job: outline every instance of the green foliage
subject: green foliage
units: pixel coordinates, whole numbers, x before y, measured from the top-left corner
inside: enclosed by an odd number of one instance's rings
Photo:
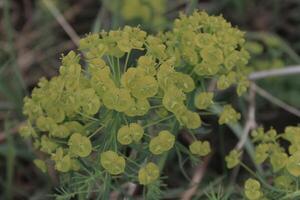
[[[167,10],[167,0],[122,0],[124,1],[113,0],[111,1],[103,0],[104,6],[108,8],[112,13],[127,23],[142,24],[147,28],[161,29],[165,27],[167,20],[164,15]]]

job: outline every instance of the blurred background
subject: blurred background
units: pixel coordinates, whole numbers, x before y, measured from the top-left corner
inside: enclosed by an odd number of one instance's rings
[[[204,10],[213,15],[222,15],[235,26],[246,32],[247,48],[251,55],[249,66],[249,73],[254,73],[259,71],[283,68],[300,65],[300,0],[294,0],[154,0],[23,0],[0,0],[0,146],[0,199],[53,199],[48,195],[54,192],[58,181],[53,174],[43,174],[31,163],[37,153],[17,133],[18,128],[23,121],[22,112],[22,104],[24,96],[28,95],[39,79],[43,76],[49,78],[57,74],[60,63],[61,54],[77,48],[78,39],[88,33],[120,28],[127,24],[140,27],[152,33],[156,33],[167,30],[172,26],[172,22],[181,12],[190,13],[195,9]],[[279,131],[283,130],[285,126],[300,124],[299,112],[300,106],[300,86],[299,73],[288,76],[279,76],[257,80],[256,84],[262,90],[257,90],[255,110],[256,110],[256,123],[267,128],[273,127]],[[224,158],[225,152],[232,147],[225,146],[234,143],[236,139],[232,133],[225,136],[227,130],[223,130],[219,139],[221,139],[220,150],[216,150],[216,157]],[[220,164],[213,161],[209,163],[211,176],[215,179],[226,173],[224,163]],[[244,100],[236,102],[242,109],[247,106]],[[174,189],[176,186],[176,182],[180,182],[180,178],[174,179]]]

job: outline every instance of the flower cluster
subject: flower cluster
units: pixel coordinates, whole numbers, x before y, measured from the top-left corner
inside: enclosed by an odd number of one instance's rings
[[[259,182],[256,180],[251,178],[249,179],[245,182],[244,188],[245,190],[245,196],[248,198],[246,199],[253,200],[258,200],[263,199],[263,193],[261,191],[261,186]]]
[[[24,99],[24,114],[28,119],[26,125],[21,128],[20,132],[24,137],[31,138],[35,148],[45,153],[45,162],[41,160],[35,160],[36,165],[46,172],[48,164],[54,163],[55,169],[61,172],[77,171],[82,169],[87,161],[98,167],[104,172],[113,175],[135,177],[140,184],[147,185],[159,179],[161,169],[156,165],[161,155],[165,155],[176,146],[176,136],[178,129],[173,128],[178,125],[187,129],[197,129],[203,124],[197,109],[210,111],[210,107],[214,105],[214,93],[205,91],[204,85],[200,86],[199,82],[203,76],[215,77],[219,79],[218,88],[224,89],[238,82],[238,93],[243,92],[247,86],[243,72],[243,68],[247,62],[248,55],[243,48],[243,33],[234,28],[221,17],[211,17],[202,12],[196,12],[189,17],[183,15],[175,23],[172,31],[155,36],[149,35],[139,28],[126,26],[122,29],[106,32],[91,34],[80,40],[79,53],[73,51],[62,57],[62,64],[58,75],[49,80],[41,79],[31,96]],[[182,152],[192,155],[205,156],[211,152],[210,142],[197,140],[187,148],[181,144]],[[220,124],[236,122],[241,116],[229,105],[225,105],[219,120]],[[138,55],[135,61],[129,57],[133,54]]]
[[[240,96],[245,91],[249,84],[246,77],[247,71],[245,67],[249,59],[249,55],[243,46],[245,42],[243,35],[245,34],[236,28],[231,27],[230,23],[226,22],[221,16],[209,16],[203,12],[195,12],[192,16],[181,15],[180,18],[175,20],[173,31],[166,34],[167,46],[168,46],[167,50],[169,54],[176,55],[177,60],[176,67],[186,66],[184,70],[197,74],[197,78],[209,77],[213,76],[218,78],[217,89],[224,90],[233,84],[237,84],[237,92]]]
[[[271,165],[274,173],[288,172],[289,175],[296,177],[300,176],[300,169],[299,165],[300,161],[300,151],[299,147],[300,141],[300,127],[295,127],[291,126],[286,128],[284,134],[279,134],[273,129],[271,129],[266,132],[261,128],[257,130],[252,133],[253,141],[257,143],[255,150],[255,159],[256,163],[260,164],[268,161]],[[288,152],[281,146],[279,138],[290,142],[290,144],[288,147]]]
[[[300,176],[300,127],[292,126],[288,126],[282,134],[278,134],[276,130],[271,129],[265,132],[263,128],[259,128],[252,132],[252,141],[256,144],[255,149],[255,156],[254,154],[256,164],[264,164],[272,169],[272,182],[270,187],[270,185],[264,189],[268,189],[273,186],[278,189],[279,189],[281,193],[286,191],[286,193],[297,190],[297,180]],[[251,200],[262,199],[262,194],[260,190],[260,186],[259,182],[249,178],[245,185],[245,194],[247,198]],[[229,168],[233,168],[241,162],[240,159],[241,153],[236,150],[232,150],[226,158],[227,166]],[[289,142],[289,145],[286,147],[281,144],[282,140]]]
[[[227,164],[227,168],[231,169],[232,168],[236,166],[240,163],[241,152],[235,149],[233,150],[231,150],[229,154],[229,156],[228,154],[225,158],[225,160]]]

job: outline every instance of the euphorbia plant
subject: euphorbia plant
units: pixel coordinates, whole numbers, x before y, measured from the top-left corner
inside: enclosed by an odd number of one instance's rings
[[[170,151],[178,150],[195,161],[197,157],[209,155],[211,147],[208,141],[201,141],[197,138],[202,122],[199,110],[210,111],[214,103],[214,91],[208,91],[206,83],[212,80],[217,80],[217,89],[224,90],[236,83],[238,96],[247,90],[248,84],[245,67],[249,56],[244,49],[244,33],[233,27],[220,16],[209,16],[203,12],[194,12],[191,16],[181,15],[174,23],[173,27],[170,31],[156,35],[149,35],[138,27],[126,26],[122,29],[88,35],[81,39],[78,51],[72,51],[63,56],[59,74],[49,80],[42,78],[30,96],[24,99],[24,114],[28,117],[27,124],[20,131],[23,136],[31,139],[34,147],[44,153],[43,159],[35,160],[36,165],[44,171],[53,166],[63,178],[62,185],[67,186],[62,191],[67,193],[60,196],[67,199],[76,196],[88,196],[95,193],[106,200],[111,191],[119,190],[124,196],[128,195],[121,186],[125,183],[131,182],[142,185],[144,198],[149,199],[159,199],[159,188],[163,181],[162,169]],[[219,124],[235,123],[241,117],[231,105],[226,104],[220,116]],[[195,139],[189,146],[183,145],[175,138],[182,127]]]

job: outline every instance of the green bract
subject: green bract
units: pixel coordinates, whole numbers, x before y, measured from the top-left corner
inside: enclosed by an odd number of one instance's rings
[[[36,166],[43,172],[45,173],[47,171],[47,167],[44,161],[39,159],[36,159],[33,161]]]
[[[100,161],[100,162],[104,169],[108,171],[109,173],[113,175],[117,175],[123,173],[125,169],[125,160],[123,157],[119,156],[118,155],[118,154],[112,151],[107,151],[102,153],[101,152]]]
[[[248,179],[245,183],[244,187],[245,191],[245,197],[246,195],[247,199],[252,200],[257,200],[262,199],[263,195],[261,191],[260,192],[260,187],[261,187],[259,182],[255,180],[250,178],[251,179]]]
[[[133,142],[138,142],[142,139],[144,132],[143,128],[138,124],[136,123],[132,123],[128,125],[130,126],[123,126],[119,129],[117,134],[117,138],[120,143],[124,145],[127,145]]]
[[[207,109],[212,103],[213,105],[213,95],[215,95],[211,92],[201,92],[203,93],[199,93],[195,98],[195,106],[199,109]]]
[[[159,177],[159,169],[157,165],[151,162],[149,162],[143,167],[139,170],[138,175],[138,179],[140,184],[145,185],[149,184],[158,179]]]
[[[225,105],[221,114],[218,122],[222,125],[223,124],[235,123],[240,119],[241,115],[233,109],[231,105]]]
[[[200,156],[204,156],[208,155],[211,151],[211,149],[210,145],[208,141],[194,141],[189,147],[189,148],[193,155],[194,154]]]
[[[70,156],[71,155],[66,154],[62,148],[58,148],[54,154],[52,154],[51,158],[55,163],[55,169],[61,172],[66,172],[70,171],[72,162]]]
[[[151,139],[149,146],[150,152],[156,155],[161,154],[165,152],[170,150],[173,146],[175,141],[175,136],[168,131],[166,130],[159,132],[158,136],[155,137]]]
[[[299,177],[300,175],[300,164],[299,166],[300,160],[300,152],[297,152],[295,153],[288,158],[286,166],[287,171],[292,175],[296,177]]]
[[[28,123],[22,125],[19,130],[20,133],[22,137],[27,138],[31,137],[35,137],[37,136],[35,130],[32,126],[30,122],[26,122]]]
[[[230,150],[229,156],[228,154],[225,158],[227,165],[227,166],[229,169],[233,168],[239,164],[240,162],[240,160],[241,152],[240,152],[235,149],[231,151]]]
[[[82,136],[82,135],[78,133],[74,133],[70,138],[68,142],[70,153],[80,157],[85,157],[89,155],[91,153],[92,149],[92,145],[90,141],[86,136]]]

